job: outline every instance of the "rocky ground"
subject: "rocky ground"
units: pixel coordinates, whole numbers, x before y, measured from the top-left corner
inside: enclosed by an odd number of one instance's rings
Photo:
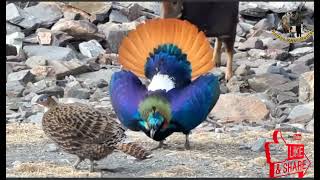
[[[211,71],[220,77],[222,93],[218,102],[205,122],[195,129],[191,138],[193,148],[189,151],[182,151],[184,136],[177,134],[168,139],[169,149],[154,151],[154,158],[140,162],[134,160],[119,152],[97,163],[102,167],[119,168],[116,173],[103,173],[102,177],[119,176],[154,176],[227,177],[266,177],[268,172],[262,143],[271,138],[272,132],[276,127],[289,135],[295,132],[302,132],[307,154],[313,163],[314,103],[314,43],[312,37],[305,41],[292,44],[279,40],[272,34],[271,29],[275,28],[279,34],[288,37],[281,30],[280,20],[283,13],[298,8],[299,2],[284,3],[280,2],[241,2],[240,7],[233,66],[235,76],[228,83],[224,79],[226,54],[222,53],[222,66]],[[85,103],[112,112],[108,90],[108,84],[112,73],[120,69],[117,59],[117,50],[122,38],[138,24],[148,19],[159,17],[159,4],[155,2],[95,2],[85,3],[73,2],[68,4],[54,2],[6,3],[6,45],[6,123],[7,129],[6,156],[7,176],[42,176],[66,176],[71,177],[102,176],[98,173],[87,173],[85,162],[81,171],[73,171],[69,165],[75,158],[58,150],[44,135],[41,129],[41,119],[43,115],[43,109],[31,105],[31,101],[36,95],[47,93],[59,97],[61,102],[68,103],[76,102]],[[314,7],[312,2],[306,2],[303,11],[304,15],[303,24],[309,27],[314,25],[313,15]],[[157,145],[141,133],[127,132],[130,138],[141,143],[150,148]],[[313,166],[306,175],[313,176]],[[214,45],[214,38],[209,37],[210,42]]]

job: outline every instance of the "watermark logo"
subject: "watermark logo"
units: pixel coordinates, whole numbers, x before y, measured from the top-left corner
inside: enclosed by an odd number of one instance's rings
[[[294,174],[298,174],[298,178],[303,178],[311,164],[310,160],[308,158],[305,153],[304,148],[304,144],[301,144],[287,143],[285,139],[284,139],[280,130],[275,130],[273,134],[273,142],[266,142],[265,145],[265,150],[267,162],[269,165],[269,176],[270,178],[274,178],[286,176]],[[270,150],[271,145],[277,145],[281,143],[283,143],[286,147],[287,153],[287,157],[280,161],[273,162],[272,159],[271,155]],[[301,140],[303,135],[299,134],[294,134],[293,139],[297,141]]]

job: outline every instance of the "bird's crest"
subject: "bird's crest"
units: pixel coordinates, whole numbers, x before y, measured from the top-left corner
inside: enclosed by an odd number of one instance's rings
[[[145,65],[149,57],[154,54],[154,50],[160,46],[167,44],[172,44],[181,49],[182,53],[187,55],[187,59],[191,65],[192,73],[191,75],[193,79],[200,75],[206,73],[214,67],[214,63],[212,59],[213,55],[213,50],[204,33],[198,30],[196,26],[185,20],[169,18],[167,19],[157,19],[147,20],[146,23],[139,24],[136,29],[129,32],[128,36],[123,39],[119,49],[119,60],[124,69],[131,71],[138,76],[145,77]]]

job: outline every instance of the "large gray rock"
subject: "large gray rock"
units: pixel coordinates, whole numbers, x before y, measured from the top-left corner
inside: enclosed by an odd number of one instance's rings
[[[293,62],[295,64],[303,63],[303,64],[308,66],[312,64],[314,64],[314,53],[309,53],[311,54],[307,54],[301,57],[300,57]]]
[[[40,90],[36,92],[38,95],[43,94],[47,94],[51,96],[62,97],[64,96],[64,89],[62,87],[56,86],[52,86],[48,87],[42,90]]]
[[[84,73],[77,76],[76,75],[77,79],[85,81],[86,80],[88,80],[93,83],[97,83],[102,79],[106,81],[110,84],[111,77],[114,72],[120,71],[120,69],[116,68],[109,68],[107,69],[100,69],[99,71]]]
[[[292,64],[288,66],[288,70],[289,68],[291,72],[300,75],[298,74],[302,74],[306,72],[310,71],[310,67],[308,66],[303,63],[300,63],[296,64]]]
[[[100,54],[105,52],[101,45],[100,45],[98,41],[94,40],[91,40],[87,42],[83,42],[79,44],[79,49],[82,54],[86,56],[91,58],[92,57],[98,57]]]
[[[301,122],[307,122],[311,120],[314,116],[314,102],[309,102],[311,103],[296,106],[293,108],[288,117],[289,121],[294,123]]]
[[[14,24],[16,24],[24,28],[29,29],[33,29],[39,26],[47,27],[51,25],[56,21],[62,17],[62,14],[58,6],[53,3],[39,3],[38,5],[29,7],[24,9],[23,10],[18,7],[12,3],[11,3],[6,6],[6,20]]]
[[[314,98],[314,71],[309,71],[311,72],[307,72],[301,75],[299,79],[299,101],[302,102],[308,102],[313,100]]]
[[[25,87],[24,86],[21,82],[16,80],[17,81],[8,81],[6,84],[6,95],[10,97],[20,97],[22,95],[22,91],[23,91]]]
[[[42,27],[48,27],[50,26],[61,18],[63,15],[59,7],[54,3],[41,2],[35,6],[31,6],[27,8],[24,9],[25,12],[37,19],[37,21],[40,25]]]
[[[28,82],[32,82],[34,79],[34,75],[29,71],[31,70],[20,70],[22,71],[14,72],[9,74],[7,79],[8,83],[10,81],[19,81],[23,84],[27,84]]]
[[[232,94],[228,93],[230,94],[221,94],[217,103],[213,109],[210,113],[210,114],[216,118],[221,122],[227,123],[228,122],[239,122],[244,121],[255,122],[260,121],[265,119],[269,113],[269,110],[268,110],[266,105],[258,98],[254,96],[247,94],[242,93]]]
[[[254,29],[268,30],[272,30],[270,29],[274,28],[274,25],[266,18],[261,19],[256,25],[255,23]]]
[[[82,74],[83,73],[90,72],[91,70],[91,68],[83,62],[80,61],[76,59],[73,59],[69,61],[49,61],[48,65],[52,66],[55,72],[55,75],[57,79],[63,79],[65,76]]]
[[[109,22],[113,22],[120,23],[129,22],[129,21],[128,17],[121,12],[117,10],[112,10],[109,16]]]
[[[28,57],[35,56],[41,56],[48,60],[49,61],[53,60],[62,61],[67,61],[72,59],[76,59],[77,57],[75,53],[72,49],[68,48],[52,46],[24,46],[23,49],[26,54]]]
[[[269,73],[265,74],[259,75],[253,78],[248,80],[248,82],[251,88],[257,92],[263,92],[268,89],[274,87],[281,85],[288,82],[290,80],[279,74],[267,74]]]
[[[238,50],[242,50],[255,49],[263,49],[263,42],[257,37],[252,37],[248,38],[245,42],[241,43],[239,43],[239,45]]]
[[[300,47],[302,48],[297,48],[289,52],[293,57],[299,57],[304,55],[309,54],[314,52],[314,47]]]

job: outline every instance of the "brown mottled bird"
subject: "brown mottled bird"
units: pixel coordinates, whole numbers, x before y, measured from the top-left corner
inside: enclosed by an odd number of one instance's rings
[[[44,94],[37,98],[36,103],[44,106],[49,109],[43,116],[42,123],[45,134],[61,147],[65,152],[79,156],[73,166],[76,170],[79,164],[85,159],[90,159],[90,172],[93,172],[94,168],[94,161],[104,158],[110,154],[116,149],[124,152],[138,159],[144,159],[149,158],[149,152],[148,152],[138,145],[134,143],[128,143],[122,142],[126,139],[125,130],[121,125],[110,117],[106,113],[85,105],[77,103],[67,104],[61,104],[54,100],[51,96]]]

